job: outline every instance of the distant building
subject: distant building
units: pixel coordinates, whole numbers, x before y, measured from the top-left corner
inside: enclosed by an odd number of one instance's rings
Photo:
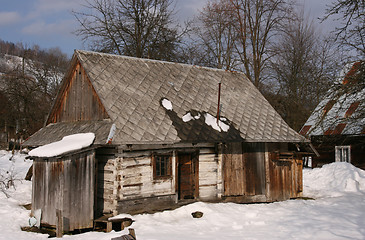
[[[320,155],[319,157],[313,157],[313,167],[320,166],[324,164],[337,161],[340,162],[349,162],[358,167],[365,169],[365,83],[364,74],[365,62],[359,61],[348,65],[345,69],[338,82],[336,82],[334,87],[330,89],[326,97],[321,101],[302,128],[300,134],[310,137],[312,143]]]

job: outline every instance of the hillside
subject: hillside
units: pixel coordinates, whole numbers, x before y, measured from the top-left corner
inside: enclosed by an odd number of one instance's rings
[[[66,55],[56,49],[42,50],[37,46],[27,49],[19,45],[4,42],[0,40],[0,139],[0,145],[4,148],[13,146],[13,142],[17,144],[28,137],[36,131],[43,125],[46,114],[47,115],[65,71],[68,61]]]

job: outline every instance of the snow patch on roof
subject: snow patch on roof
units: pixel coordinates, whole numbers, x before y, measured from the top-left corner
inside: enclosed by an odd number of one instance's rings
[[[65,136],[62,140],[45,145],[34,149],[29,152],[29,156],[40,157],[52,157],[61,155],[65,153],[71,152],[77,150],[90,146],[93,142],[95,138],[95,134],[93,133],[78,133],[80,134],[76,134]]]
[[[190,113],[192,112],[189,112],[185,114],[182,118],[183,121],[186,122],[193,120],[195,120],[199,119],[201,115],[200,114],[199,112],[196,116],[194,116]]]
[[[220,120],[217,121],[217,118],[208,113],[207,113],[203,116],[205,116],[205,123],[210,126],[214,129],[220,132],[222,131],[227,132],[229,129],[229,125],[226,124]]]
[[[171,110],[173,109],[171,101],[167,100],[169,99],[164,98],[161,102],[163,107],[167,110],[173,111]]]

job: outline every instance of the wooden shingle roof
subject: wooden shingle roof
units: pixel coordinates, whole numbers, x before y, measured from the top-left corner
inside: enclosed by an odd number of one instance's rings
[[[190,65],[92,52],[76,50],[73,58],[78,60],[85,71],[111,120],[116,126],[116,132],[112,142],[116,144],[128,144],[194,142],[246,141],[253,142],[301,142],[306,140],[287,125],[281,117],[243,73],[227,71]],[[220,118],[230,127],[228,131],[218,131],[207,125],[205,116],[210,115],[215,116],[217,112],[218,86],[221,81]],[[173,107],[172,111],[165,109],[161,104],[161,99],[167,99],[171,102]],[[189,112],[195,116],[200,116],[193,120],[185,122],[181,118]]]

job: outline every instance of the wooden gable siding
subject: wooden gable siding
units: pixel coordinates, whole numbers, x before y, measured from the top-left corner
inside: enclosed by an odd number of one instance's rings
[[[56,210],[60,210],[64,219],[64,231],[73,231],[74,229],[93,228],[94,208],[95,168],[95,154],[93,150],[89,151],[80,153],[59,158],[56,157],[47,159],[43,158],[38,158],[34,160],[33,165],[32,209],[33,214],[36,209],[42,209],[42,224],[49,225],[55,227],[57,223]]]
[[[69,75],[61,89],[60,94],[57,98],[47,123],[66,122],[70,122],[84,120],[101,120],[105,119],[109,117],[100,99],[96,93],[86,73],[80,64],[81,63],[76,63],[74,68],[70,75]]]

